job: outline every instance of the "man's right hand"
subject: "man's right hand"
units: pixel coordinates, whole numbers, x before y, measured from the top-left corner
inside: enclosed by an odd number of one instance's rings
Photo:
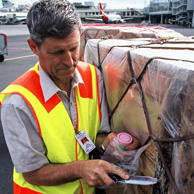
[[[88,185],[88,186],[93,187],[97,187],[99,188],[105,185],[110,186],[114,186],[117,184],[109,177],[108,173],[112,173],[117,175],[124,179],[129,179],[130,177],[128,174],[118,167],[103,160],[89,160],[85,161],[78,161],[81,162],[79,171],[80,177],[81,178],[83,178]]]
[[[24,179],[29,183],[33,185],[42,186],[55,186],[63,184],[74,181],[80,179],[84,179],[88,186],[93,187],[99,187],[99,188],[105,185],[110,186],[114,186],[117,184],[109,177],[108,173],[112,173],[117,175],[124,179],[129,179],[130,177],[129,175],[118,167],[114,165],[103,160],[85,160],[87,161],[81,160],[83,161],[77,161],[64,164],[49,164],[45,165],[39,169],[29,172],[27,172],[23,173]]]

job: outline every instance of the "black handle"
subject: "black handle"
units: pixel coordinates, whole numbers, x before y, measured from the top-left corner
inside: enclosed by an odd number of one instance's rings
[[[108,173],[109,177],[117,183],[121,180],[123,179],[121,177],[117,175],[112,173]]]

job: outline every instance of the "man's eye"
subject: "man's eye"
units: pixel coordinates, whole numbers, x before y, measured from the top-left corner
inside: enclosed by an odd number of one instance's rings
[[[63,50],[59,50],[59,51],[52,52],[51,54],[55,55],[62,54],[63,54]]]
[[[75,51],[78,47],[74,47],[69,50],[71,52]]]

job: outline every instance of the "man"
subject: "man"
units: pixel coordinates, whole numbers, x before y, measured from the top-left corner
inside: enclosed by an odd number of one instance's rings
[[[90,160],[87,152],[93,141],[97,148],[100,152],[100,146],[106,148],[110,142],[116,135],[110,132],[108,121],[108,114],[106,100],[104,95],[103,80],[101,75],[94,66],[80,62],[78,62],[79,54],[81,22],[79,17],[75,10],[74,6],[66,0],[43,0],[34,4],[29,11],[27,18],[27,23],[30,34],[30,38],[27,39],[29,46],[34,54],[39,57],[39,62],[27,72],[17,79],[1,93],[0,98],[2,124],[6,140],[14,165],[14,193],[21,194],[31,193],[59,194],[63,193],[70,194],[78,194],[82,193],[87,194],[94,193],[94,187],[100,187],[104,185],[115,185],[114,181],[109,178],[108,173],[114,173],[125,179],[129,179],[129,175],[115,166],[105,161],[99,160]],[[133,149],[138,145],[138,141],[134,138],[134,142],[128,149]],[[88,145],[82,149],[81,144]]]

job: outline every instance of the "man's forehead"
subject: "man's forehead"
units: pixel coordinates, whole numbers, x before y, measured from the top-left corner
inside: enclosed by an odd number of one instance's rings
[[[66,45],[66,46],[70,45],[68,46],[79,45],[80,43],[80,35],[79,30],[77,33],[73,33],[72,35],[72,33],[67,37],[63,39],[59,39],[54,37],[49,37],[45,38],[44,42],[42,43],[45,45],[49,44],[50,45],[54,47],[55,46],[61,46]]]

